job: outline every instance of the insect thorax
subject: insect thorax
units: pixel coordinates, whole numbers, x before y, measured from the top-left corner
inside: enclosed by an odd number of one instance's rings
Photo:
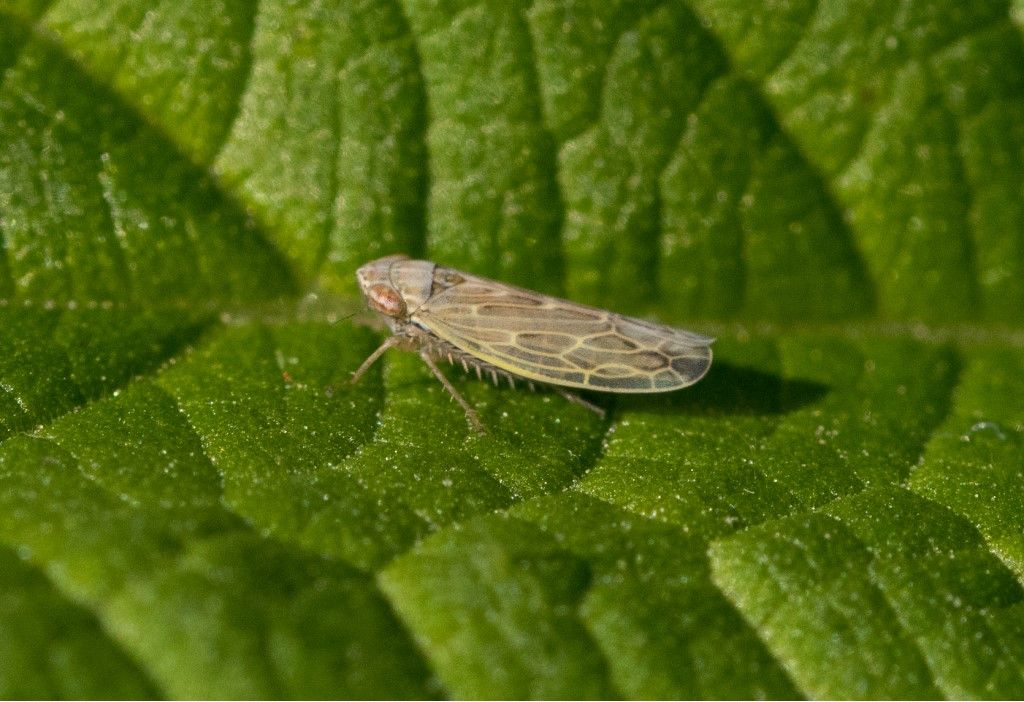
[[[423,305],[431,297],[434,284],[434,271],[437,266],[432,262],[416,260],[408,260],[398,262],[392,265],[389,272],[390,283],[401,297],[409,311],[413,311]]]

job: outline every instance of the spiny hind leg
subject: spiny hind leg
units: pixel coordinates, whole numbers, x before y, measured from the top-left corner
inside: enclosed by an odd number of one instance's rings
[[[353,384],[357,383],[365,373],[386,351],[400,344],[405,340],[398,336],[391,336],[384,341],[361,365],[352,375],[349,382]]]
[[[486,433],[485,428],[476,412],[455,388],[441,371],[425,349],[420,354],[420,356],[434,375],[442,384],[448,393],[458,402],[465,412],[467,420],[472,428],[479,433]]]
[[[593,412],[603,420],[606,416],[606,410],[570,391],[560,387],[554,386],[555,391],[570,402],[577,404]]]

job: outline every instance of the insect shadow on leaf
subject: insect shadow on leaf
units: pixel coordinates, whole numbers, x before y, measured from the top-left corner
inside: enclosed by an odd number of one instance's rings
[[[810,380],[784,378],[778,375],[719,361],[704,379],[699,393],[675,393],[671,394],[620,396],[614,398],[615,411],[640,411],[661,414],[700,415],[741,415],[748,416],[783,415],[816,402],[829,393],[829,386]]]

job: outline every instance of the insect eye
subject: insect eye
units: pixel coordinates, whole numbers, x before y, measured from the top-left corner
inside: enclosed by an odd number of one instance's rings
[[[404,302],[398,292],[393,288],[389,286],[381,284],[377,284],[370,287],[367,293],[367,299],[370,307],[375,310],[388,316],[397,317],[404,315],[406,310]]]

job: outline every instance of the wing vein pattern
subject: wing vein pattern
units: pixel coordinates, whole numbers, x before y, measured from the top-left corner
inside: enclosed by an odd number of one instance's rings
[[[457,272],[460,282],[430,297],[410,315],[413,321],[451,344],[516,376],[557,385],[619,393],[645,393],[675,390],[696,383],[710,368],[712,339],[694,333],[555,298],[494,281]]]

